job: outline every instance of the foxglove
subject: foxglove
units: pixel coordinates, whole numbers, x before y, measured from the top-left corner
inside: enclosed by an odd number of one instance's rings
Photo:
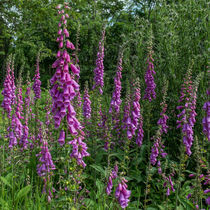
[[[128,205],[129,200],[130,202],[129,198],[131,194],[131,191],[127,190],[127,180],[124,178],[122,178],[120,183],[119,183],[115,193],[115,196],[119,203],[122,208],[126,208]]]
[[[101,94],[103,94],[104,78],[103,79],[104,75],[104,67],[103,63],[104,55],[104,42],[105,34],[105,30],[103,30],[102,34],[102,38],[100,42],[99,43],[99,50],[97,54],[96,64],[96,68],[94,70],[94,84],[93,89],[98,88],[99,88],[100,95]]]

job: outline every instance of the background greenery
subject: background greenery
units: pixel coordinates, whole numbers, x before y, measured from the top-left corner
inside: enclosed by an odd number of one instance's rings
[[[145,121],[144,130],[151,129],[150,136],[155,134],[160,111],[160,103],[162,99],[162,89],[164,76],[169,82],[169,87],[167,101],[168,105],[169,125],[170,129],[164,140],[171,162],[178,160],[179,149],[181,134],[176,129],[176,108],[184,75],[193,61],[192,67],[193,79],[201,72],[205,72],[198,90],[196,126],[193,133],[199,137],[199,142],[203,142],[201,122],[204,114],[202,107],[207,98],[206,94],[208,78],[207,71],[208,46],[209,48],[208,29],[209,24],[208,15],[209,5],[206,0],[123,0],[72,0],[70,15],[68,26],[71,41],[76,44],[76,35],[80,24],[79,42],[80,46],[79,56],[81,72],[80,82],[82,90],[87,79],[92,87],[93,72],[101,33],[104,23],[106,25],[105,56],[104,60],[105,72],[105,95],[103,103],[109,105],[113,84],[119,48],[122,44],[126,42],[123,65],[122,96],[125,97],[126,80],[134,76],[140,77],[142,97],[145,87],[144,77],[146,66],[147,50],[150,28],[153,32],[154,63],[156,73],[155,77],[157,98],[153,103],[149,124],[147,124],[147,103],[142,101],[142,110]],[[2,88],[6,70],[5,66],[7,57],[11,53],[15,55],[15,73],[16,79],[21,65],[25,63],[23,78],[29,70],[32,79],[35,72],[36,56],[41,49],[40,72],[43,89],[47,87],[47,82],[52,76],[54,72],[51,66],[54,61],[57,50],[56,38],[58,19],[55,7],[62,0],[0,0],[0,7],[0,88]],[[142,187],[133,191],[133,195],[143,196],[144,181],[147,174],[141,173],[147,164],[145,154],[146,147],[142,146],[139,158],[132,162],[130,174],[132,189],[137,185]],[[104,153],[99,153],[95,163],[105,167],[107,163],[102,161]],[[150,192],[159,205],[162,197],[154,191]],[[40,107],[43,106],[47,94],[43,91],[43,95]],[[193,169],[195,163],[192,160],[190,168]],[[102,183],[98,180],[98,192]],[[91,196],[95,200],[96,195],[92,192]],[[93,173],[90,168],[86,175]],[[137,171],[135,165],[141,163]],[[183,188],[190,187],[188,182]],[[132,206],[139,205],[133,202]],[[157,189],[161,189],[160,183]],[[183,197],[187,194],[183,191]],[[102,169],[99,168],[99,175]],[[135,152],[140,152],[137,148]]]

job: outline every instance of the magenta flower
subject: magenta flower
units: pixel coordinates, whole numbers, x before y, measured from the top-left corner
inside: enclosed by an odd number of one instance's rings
[[[140,90],[140,86],[138,78],[135,84],[136,86],[134,90],[134,94],[132,104],[132,109],[131,111],[131,106],[130,97],[131,96],[127,95],[126,102],[124,109],[124,118],[123,116],[124,129],[127,129],[127,138],[130,139],[135,135],[135,131],[139,128],[136,142],[138,145],[141,145],[141,143],[143,136],[143,128],[142,130],[143,123],[141,114],[140,109],[140,104],[139,102],[141,97]],[[140,126],[139,124],[140,122]]]
[[[210,189],[206,189],[205,191],[204,189],[204,194],[210,193]]]
[[[90,155],[87,151],[87,148],[86,143],[83,142],[84,137],[80,136],[81,137],[76,138],[68,143],[73,146],[73,148],[72,152],[70,156],[76,159],[77,160],[77,164],[82,166],[83,167],[87,166],[86,165],[84,161],[83,162],[83,158]]]
[[[75,75],[79,76],[80,70],[73,64],[70,65],[72,71]]]
[[[5,112],[7,112],[8,116],[9,118],[10,116],[10,115],[12,108],[12,102],[14,91],[13,93],[12,84],[12,78],[10,74],[11,70],[10,66],[11,62],[12,61],[8,61],[7,66],[7,73],[4,83],[4,88],[2,92],[2,94],[4,97],[1,105]]]
[[[143,118],[144,117],[140,116],[138,130],[136,141],[136,144],[140,147],[142,144],[144,135],[143,126]]]
[[[110,175],[108,181],[108,182],[106,190],[107,195],[110,195],[113,185],[112,181],[112,177]]]
[[[167,133],[167,129],[168,129],[167,123],[168,117],[165,113],[167,109],[167,104],[164,104],[163,110],[160,114],[162,117],[159,119],[157,124],[161,126],[161,133],[165,132],[166,133]]]
[[[36,100],[40,98],[41,96],[41,87],[40,89],[41,85],[41,81],[38,79],[40,79],[39,66],[39,54],[37,57],[36,72],[34,78],[33,77],[34,83],[32,87],[34,91],[35,95],[34,100]]]
[[[83,106],[83,114],[85,118],[86,119],[90,119],[91,117],[91,102],[90,97],[88,93],[88,89],[87,85],[84,92],[83,101],[84,101]]]
[[[166,123],[167,123],[168,116],[166,114],[167,106],[165,96],[166,98],[167,90],[167,84],[163,89],[163,94],[164,92],[163,98],[163,102],[160,104],[162,108],[162,113],[161,111],[160,116],[161,116],[157,123],[159,127],[157,132],[155,136],[154,135],[154,140],[155,140],[154,144],[151,150],[150,159],[151,164],[154,165],[157,163],[158,168],[160,175],[162,171],[161,168],[161,164],[159,160],[158,162],[158,157],[160,153],[163,158],[167,157],[165,156],[168,154],[164,152],[164,150],[165,146],[163,144],[161,140],[162,139],[162,135],[165,131],[166,134],[167,132],[168,127]]]
[[[154,100],[156,98],[155,87],[156,89],[156,84],[155,84],[153,75],[157,73],[154,70],[154,63],[153,65],[154,59],[152,57],[152,52],[150,52],[148,56],[147,61],[148,65],[146,74],[145,75],[145,82],[147,87],[146,88],[144,98],[145,99],[149,100],[151,102],[153,97]]]
[[[135,85],[136,85],[134,92],[134,96],[132,104],[133,106],[132,105],[131,120],[131,127],[130,125],[132,136],[136,135],[135,134],[136,129],[137,130],[139,124],[139,120],[141,116],[140,108],[140,104],[139,102],[141,97],[140,88],[139,80],[138,79]]]
[[[24,94],[26,95],[25,98],[25,110],[28,110],[29,112],[30,106],[30,101],[31,103],[30,99],[31,87],[30,86],[31,84],[29,80],[27,83],[26,93]]]
[[[17,144],[17,138],[15,136],[13,131],[12,130],[9,134],[9,140],[10,138],[9,144],[9,148],[12,149],[14,145],[15,147]]]
[[[123,131],[125,129],[127,129],[127,135],[128,139],[131,139],[132,138],[132,134],[130,130],[131,124],[130,109],[131,111],[130,98],[130,94],[127,94],[124,108],[123,123],[123,128],[122,126]]]
[[[58,142],[62,147],[65,143],[65,132],[66,131],[62,130],[60,132],[59,140],[58,138]]]
[[[107,195],[110,195],[113,185],[112,180],[117,178],[118,168],[117,163],[114,168],[110,174],[108,181],[107,187],[106,190]]]
[[[124,178],[122,178],[120,183],[119,183],[115,193],[115,196],[119,203],[122,208],[126,208],[128,205],[129,200],[130,202],[129,198],[131,194],[131,191],[127,190],[127,180]]]
[[[29,129],[27,125],[23,125],[23,129],[22,127],[23,131],[23,136],[22,134],[21,138],[19,142],[19,144],[23,149],[27,149],[27,146],[29,142],[28,143]]]
[[[42,177],[46,176],[53,170],[55,170],[55,165],[53,163],[51,155],[48,148],[48,144],[46,140],[44,142],[43,140],[43,145],[41,147],[41,152],[36,156],[39,156],[39,164],[37,166],[37,172],[40,177]]]
[[[206,114],[206,116],[204,117],[202,121],[203,125],[203,132],[206,136],[209,142],[210,140],[210,101],[208,101],[204,103],[203,109],[205,110]],[[207,94],[208,96],[210,95],[210,91],[207,90]]]
[[[160,142],[160,138],[157,138],[152,148],[150,157],[150,161],[152,165],[155,165],[157,161],[157,158],[159,154],[159,148]]]
[[[171,192],[171,191],[175,192],[174,185],[171,178],[171,175],[169,175],[169,177],[164,176],[165,181],[163,186],[166,187],[167,187],[166,195],[169,196]]]
[[[59,49],[57,55],[57,60],[52,64],[52,68],[57,69],[50,81],[53,88],[49,91],[52,97],[53,106],[52,104],[52,111],[55,124],[55,128],[57,129],[63,126],[64,120],[68,127],[68,131],[61,130],[60,135],[58,141],[60,145],[65,144],[65,132],[69,131],[72,136],[74,140],[69,142],[73,147],[72,152],[70,156],[76,159],[78,165],[85,167],[86,165],[83,160],[83,157],[88,156],[87,147],[83,141],[84,137],[83,138],[84,132],[82,131],[82,127],[76,116],[76,112],[73,106],[73,100],[78,94],[80,85],[74,80],[76,74],[79,78],[80,69],[75,66],[72,62],[72,60],[66,48],[74,49],[73,45],[70,41],[65,38],[69,36],[66,26],[67,22],[65,18],[66,18],[65,12],[59,10],[58,13],[62,15],[59,26],[64,28],[64,30],[61,30],[61,33],[57,39],[59,43]],[[69,73],[69,64],[72,71],[72,74]]]
[[[21,120],[24,119],[23,114],[23,108],[22,87],[22,82],[21,73],[19,77],[19,82],[17,88],[17,94],[15,103],[16,109],[15,107],[15,112],[12,117],[11,125],[8,129],[10,132],[10,136],[9,148],[11,148],[16,145],[17,140],[19,140],[19,144],[23,146],[23,148],[26,148],[27,146],[28,141],[26,139],[26,135],[28,135],[28,129],[27,125],[26,127],[23,126]],[[14,137],[15,135],[15,139]],[[16,143],[13,143],[14,142]]]
[[[71,105],[71,101],[73,100],[76,95],[76,93],[79,89],[79,85],[78,84],[72,77],[69,72],[69,70],[68,66],[70,62],[70,56],[67,51],[66,49],[61,49],[64,47],[59,45],[59,50],[57,54],[57,60],[53,63],[52,67],[57,69],[54,75],[51,79],[50,81],[52,86],[53,86],[50,92],[52,99],[53,104],[52,108],[52,112],[54,116],[55,128],[59,128],[61,123],[62,119],[66,118],[70,132],[74,135],[77,134],[76,129],[80,128],[78,121],[75,117],[76,113],[73,106]],[[79,74],[79,70],[72,63],[70,66],[72,70],[73,73],[78,75]],[[60,35],[65,36],[64,32],[66,33],[65,29],[63,32],[62,30]],[[62,27],[62,23],[61,21],[61,25]]]
[[[196,107],[197,91],[197,86],[193,91],[193,88],[191,78],[191,72],[188,72],[188,73],[184,79],[184,83],[182,86],[181,90],[181,94],[179,102],[184,104],[182,105],[177,106],[177,109],[181,111],[177,116],[179,118],[177,121],[177,128],[181,128],[182,129],[183,139],[183,145],[184,143],[186,149],[186,153],[190,156],[192,152],[191,151],[190,149],[192,145],[194,139],[193,136],[193,129],[195,122],[195,116],[197,115],[195,111]]]
[[[18,142],[17,141],[19,138],[20,140],[23,134],[23,126],[19,118],[18,118],[14,113],[12,117],[11,126],[7,129],[10,131],[9,136],[10,141],[9,142],[9,148],[12,149],[14,145],[15,146],[16,146]]]
[[[11,92],[12,96],[11,101],[12,101],[12,105],[16,104],[15,103],[16,97],[15,92],[16,88],[15,83],[14,68],[14,63],[12,62],[11,77],[11,84],[12,94]]]
[[[22,84],[22,80],[21,82],[20,80],[17,88],[18,90],[16,98],[17,98],[16,101],[16,111],[15,113],[18,119],[21,120],[19,119],[24,119],[23,114],[23,103],[22,90],[22,86],[21,88]]]
[[[116,75],[114,79],[115,88],[113,92],[110,106],[109,113],[113,113],[115,115],[119,113],[120,111],[120,106],[122,102],[121,97],[120,99],[121,95],[121,91],[122,87],[121,86],[122,70],[122,64],[123,54],[121,53],[118,63]]]
[[[210,205],[210,195],[206,200],[206,204],[209,205]]]
[[[93,88],[94,90],[97,86],[99,89],[100,94],[103,94],[103,89],[102,91],[104,84],[104,67],[103,63],[104,55],[104,42],[105,34],[105,30],[103,30],[102,34],[102,38],[100,42],[99,43],[99,50],[97,54],[96,64],[96,68],[94,70],[94,83],[95,81]]]
[[[68,39],[66,42],[66,47],[72,50],[75,50],[75,45],[74,47],[73,43],[71,43]],[[66,38],[68,34],[66,32],[65,36],[66,34]]]

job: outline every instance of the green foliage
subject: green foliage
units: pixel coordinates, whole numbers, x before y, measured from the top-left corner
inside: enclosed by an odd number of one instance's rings
[[[48,205],[46,195],[42,194],[42,180],[37,176],[36,169],[37,158],[35,153],[41,148],[36,148],[35,152],[22,153],[19,151],[15,151],[13,163],[16,176],[11,173],[12,169],[10,152],[4,145],[8,145],[8,141],[5,137],[7,122],[0,113],[0,146],[4,147],[5,153],[0,153],[0,208],[5,210],[14,208],[41,209],[120,209],[114,197],[114,190],[110,196],[105,194],[106,184],[111,170],[116,162],[120,163],[118,169],[123,170],[127,167],[126,179],[129,180],[128,186],[132,191],[131,200],[128,209],[144,209],[145,189],[149,184],[149,191],[146,201],[148,210],[159,209],[175,209],[175,192],[167,197],[166,190],[163,186],[164,182],[158,174],[156,167],[148,168],[148,158],[150,153],[151,139],[157,130],[157,122],[161,110],[162,92],[161,88],[164,84],[165,76],[169,82],[168,95],[166,99],[168,105],[169,125],[170,131],[162,138],[167,149],[168,156],[163,164],[166,174],[175,171],[175,180],[182,183],[178,198],[179,204],[177,209],[193,209],[194,205],[191,201],[186,199],[186,195],[193,192],[189,185],[194,182],[188,179],[189,174],[196,174],[195,167],[197,161],[193,156],[186,161],[187,169],[183,170],[183,175],[177,178],[181,134],[176,130],[176,107],[183,78],[189,66],[193,60],[192,73],[193,81],[202,71],[204,75],[198,88],[197,109],[197,114],[194,132],[203,148],[203,161],[207,162],[204,139],[201,133],[202,129],[201,122],[203,117],[202,106],[207,99],[206,92],[208,79],[207,74],[208,42],[208,9],[206,0],[195,1],[191,0],[180,1],[156,0],[112,1],[104,0],[98,1],[72,0],[68,28],[72,42],[76,44],[76,33],[80,24],[79,45],[80,50],[78,54],[81,71],[80,81],[82,91],[86,80],[93,86],[93,72],[103,25],[106,24],[105,53],[104,65],[105,69],[105,80],[104,95],[102,99],[92,91],[90,91],[91,99],[94,111],[98,111],[101,104],[102,110],[108,110],[110,102],[119,50],[122,45],[124,52],[122,77],[122,99],[126,97],[126,81],[134,81],[136,77],[140,78],[142,98],[144,94],[145,86],[144,76],[147,67],[146,62],[149,40],[153,41],[154,58],[157,99],[151,104],[141,99],[141,111],[144,117],[144,127],[145,135],[144,142],[141,148],[137,148],[134,141],[129,144],[127,154],[127,164],[122,164],[125,158],[124,145],[109,153],[103,149],[104,139],[99,138],[100,134],[96,127],[99,120],[95,118],[88,128],[93,134],[85,138],[92,156],[86,158],[88,166],[82,174],[75,168],[76,162],[70,160],[70,144],[61,149],[56,142],[59,134],[57,130],[53,129],[53,120],[51,124],[51,134],[46,135],[50,140],[50,149],[57,168],[53,179],[58,197],[54,198]],[[40,69],[42,84],[42,97],[37,103],[39,119],[45,123],[46,109],[46,100],[50,93],[46,91],[47,83],[54,73],[51,66],[55,59],[57,48],[56,38],[58,21],[55,6],[64,1],[58,0],[0,0],[0,56],[1,70],[0,85],[2,89],[5,72],[5,60],[12,52],[15,56],[15,73],[16,79],[21,66],[25,62],[23,77],[25,82],[26,72],[30,71],[31,79],[34,75],[37,54],[40,50]],[[83,190],[79,191],[74,178],[79,172]],[[28,122],[32,128],[35,123],[33,118]],[[200,203],[205,202],[203,193],[200,197]],[[72,171],[70,175],[64,172],[68,169]],[[147,183],[148,173],[152,178]],[[117,181],[113,181],[114,189],[116,188]],[[78,198],[77,202],[72,201],[74,196]],[[64,187],[69,187],[69,192],[65,191]],[[24,155],[31,158],[22,159]],[[24,83],[23,92],[27,89]],[[0,94],[0,105],[3,99]],[[113,139],[117,145],[118,139]],[[85,190],[91,191],[85,195]],[[78,201],[84,195],[84,200]],[[35,113],[34,106],[31,113]],[[68,135],[67,140],[72,140]],[[8,162],[3,167],[3,162]],[[81,205],[82,201],[86,205]],[[79,194],[75,195],[78,190]]]
[[[22,199],[29,193],[31,189],[31,185],[27,185],[29,186],[26,186],[19,190],[20,191],[16,193],[18,194],[15,196],[15,202],[17,202]]]

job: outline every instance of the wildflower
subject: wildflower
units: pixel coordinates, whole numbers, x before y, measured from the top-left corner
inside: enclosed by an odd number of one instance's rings
[[[14,147],[12,146],[16,146],[17,144],[17,138],[15,136],[13,131],[12,130],[9,134],[9,139],[10,139],[9,143],[9,147],[10,149]]]
[[[7,73],[4,83],[4,88],[2,92],[2,94],[4,97],[4,98],[1,105],[3,107],[4,111],[6,111],[8,115],[9,118],[10,116],[10,114],[12,109],[11,104],[12,106],[12,96],[13,92],[12,87],[12,79],[10,73],[11,73],[11,69],[10,66],[11,62],[9,61],[8,60],[7,67]]]
[[[129,200],[130,202],[129,198],[131,194],[131,191],[127,190],[127,180],[124,178],[122,178],[120,183],[119,183],[115,193],[115,197],[116,197],[119,203],[122,208],[126,208],[128,205]]]
[[[121,85],[121,81],[122,75],[121,76],[122,68],[122,64],[123,54],[121,53],[118,63],[116,75],[114,79],[115,89],[114,89],[112,97],[110,106],[109,113],[117,113],[115,114],[119,113],[120,109],[120,104],[121,106],[122,100],[120,99],[121,93],[121,89],[122,89]]]
[[[164,104],[163,111],[159,114],[163,117],[159,119],[157,124],[160,125],[161,125],[161,131],[159,132],[163,133],[163,132],[167,133],[167,131],[168,127],[166,123],[167,123],[168,117],[165,113],[167,109],[167,104]]]
[[[134,96],[132,106],[133,104],[132,108],[133,108],[131,112],[131,133],[133,137],[135,134],[135,132],[138,127],[139,120],[141,116],[140,108],[140,104],[139,101],[141,97],[140,89],[140,85],[139,80],[138,78],[135,85],[136,85],[136,87],[134,92]]]
[[[184,143],[186,149],[186,153],[187,153],[189,157],[192,153],[190,149],[192,145],[194,139],[193,134],[193,129],[195,122],[196,113],[195,110],[196,108],[197,90],[200,78],[200,74],[196,79],[193,87],[191,79],[191,69],[189,69],[184,79],[184,82],[181,89],[181,95],[179,101],[183,103],[183,105],[181,105],[177,106],[177,109],[182,111],[176,116],[180,119],[177,120],[177,128],[181,128],[182,129],[183,139],[183,145]]]
[[[90,119],[91,117],[91,102],[90,97],[88,93],[88,88],[86,84],[86,88],[85,88],[83,100],[84,100],[83,107],[83,114],[86,119]]]
[[[34,100],[36,100],[40,98],[41,96],[41,87],[40,89],[41,83],[40,79],[39,66],[39,54],[37,57],[36,72],[34,78],[33,77],[34,83],[32,87],[34,91],[35,95]]]
[[[65,132],[66,131],[62,130],[61,129],[60,134],[58,141],[61,146],[63,146],[65,143]]]
[[[96,64],[96,68],[94,70],[94,81],[95,83],[93,87],[94,90],[97,86],[99,89],[100,94],[103,94],[103,90],[102,89],[104,85],[104,78],[103,80],[104,72],[104,67],[103,63],[104,55],[104,42],[105,34],[105,30],[103,30],[102,34],[102,38],[100,42],[99,43],[99,50],[97,54]]]
[[[159,153],[161,153],[161,156],[164,157],[168,154],[164,152],[164,149],[165,147],[161,141],[163,132],[167,133],[167,129],[168,127],[166,123],[167,123],[168,116],[165,114],[167,109],[166,98],[168,86],[168,84],[166,80],[165,83],[163,90],[163,102],[160,104],[162,108],[162,113],[161,111],[160,116],[161,116],[157,123],[159,127],[157,132],[154,138],[155,140],[154,144],[151,151],[150,160],[151,164],[154,165],[156,164]]]
[[[203,109],[205,110],[206,114],[207,115],[203,118],[202,122],[203,124],[203,132],[206,136],[209,142],[210,140],[210,101],[208,101],[204,103]],[[207,91],[207,95],[210,95],[210,91]]]
[[[80,137],[73,139],[75,140],[70,141],[69,144],[70,144],[74,147],[73,148],[72,152],[70,156],[75,158],[77,160],[77,164],[82,166],[83,167],[87,166],[86,165],[84,161],[83,162],[83,158],[90,155],[87,151],[87,147],[85,143],[82,140],[85,138],[82,136],[78,136]]]
[[[118,168],[117,163],[114,168],[110,174],[107,186],[106,191],[106,192],[108,196],[111,192],[113,185],[112,180],[117,178]]]
[[[59,10],[58,13],[63,15],[61,16],[59,27],[62,27],[64,24],[64,30],[61,31],[61,35],[57,39],[59,43],[59,49],[57,55],[57,60],[52,64],[52,68],[57,69],[50,81],[53,87],[50,91],[52,98],[53,105],[52,106],[52,111],[56,129],[60,128],[60,127],[64,120],[67,124],[68,130],[71,134],[73,136],[73,140],[68,143],[74,147],[70,156],[76,159],[78,165],[85,167],[86,165],[82,158],[90,154],[86,151],[88,146],[83,142],[84,136],[83,138],[84,132],[82,131],[82,127],[76,116],[76,114],[72,101],[78,93],[80,87],[78,83],[77,83],[74,78],[76,74],[79,78],[80,69],[75,66],[71,61],[71,57],[68,53],[66,48],[74,49],[74,45],[70,41],[65,39],[69,34],[66,28],[67,23],[66,19],[65,10],[63,14],[63,12]],[[61,130],[58,142],[62,145],[65,144],[65,134],[63,130]],[[69,69],[69,63],[72,73],[70,76]]]
[[[153,65],[154,59],[152,58],[152,54],[153,52],[150,48],[150,51],[148,55],[147,62],[148,65],[146,74],[145,75],[145,82],[147,87],[146,88],[144,98],[145,99],[149,100],[151,102],[153,97],[154,100],[156,98],[155,87],[156,89],[156,84],[155,84],[153,75],[157,73],[154,70],[154,63]]]
[[[205,191],[204,189],[204,194],[206,194],[210,192],[210,189],[206,189]]]
[[[55,165],[53,163],[51,155],[48,148],[48,144],[46,140],[45,141],[44,139],[43,144],[41,147],[41,152],[36,156],[39,156],[39,164],[37,166],[37,172],[40,177],[41,177],[45,176],[51,172],[51,170],[55,170]]]
[[[206,204],[209,205],[210,205],[210,198],[209,196],[206,200]]]

